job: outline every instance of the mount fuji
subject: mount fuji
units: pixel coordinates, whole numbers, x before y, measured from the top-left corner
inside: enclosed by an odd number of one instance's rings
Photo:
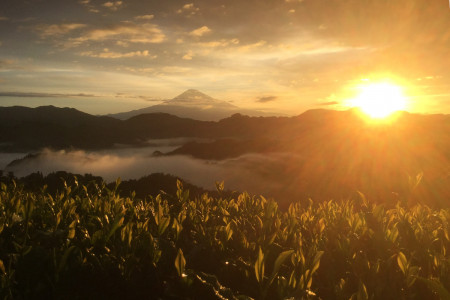
[[[204,121],[217,121],[221,119],[226,118],[234,114],[238,113],[251,116],[270,116],[267,113],[255,110],[243,109],[229,103],[228,102],[215,99],[195,89],[189,89],[172,99],[166,100],[160,104],[136,110],[114,114],[109,114],[108,116],[118,119],[125,120],[141,114],[154,113],[166,113],[181,117],[194,119]]]

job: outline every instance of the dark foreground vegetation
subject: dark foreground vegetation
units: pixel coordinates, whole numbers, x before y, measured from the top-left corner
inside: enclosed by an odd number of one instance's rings
[[[233,197],[223,192],[223,186],[218,183],[216,196],[203,195],[192,197],[179,181],[177,191],[171,194],[163,193],[157,196],[138,197],[134,194],[127,196],[118,193],[118,189],[94,180],[90,183],[80,183],[75,179],[67,187],[49,192],[44,185],[40,190],[27,188],[3,177],[0,190],[0,298],[6,299],[299,299],[449,299],[450,283],[449,229],[450,209],[438,209],[419,204],[400,202],[393,204],[375,204],[361,195],[356,200],[301,203],[292,203],[287,210],[281,211],[275,201],[243,194]]]

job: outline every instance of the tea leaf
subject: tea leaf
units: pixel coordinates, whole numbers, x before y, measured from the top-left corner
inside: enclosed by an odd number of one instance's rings
[[[399,252],[397,256],[397,261],[400,268],[404,275],[405,273],[405,276],[407,271],[408,265],[407,260],[405,255],[401,252]]]
[[[264,255],[261,248],[259,248],[258,257],[254,265],[256,278],[259,283],[260,283],[263,281],[264,275]]]
[[[178,251],[175,261],[175,267],[177,271],[178,276],[182,277],[185,273],[185,269],[186,261],[182,250],[181,247]]]
[[[270,277],[269,284],[268,284],[269,286],[277,275],[282,264],[291,256],[294,251],[295,250],[288,250],[279,254],[276,260],[275,261],[272,273]]]

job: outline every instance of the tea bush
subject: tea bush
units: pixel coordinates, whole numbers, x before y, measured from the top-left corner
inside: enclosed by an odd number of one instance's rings
[[[293,202],[287,211],[281,211],[275,201],[242,193],[237,197],[222,196],[223,184],[217,184],[218,197],[203,196],[192,198],[179,181],[176,195],[162,194],[144,199],[119,196],[117,189],[109,189],[100,184],[80,185],[75,180],[74,184],[54,194],[47,193],[44,186],[40,192],[30,192],[14,183],[1,183],[0,201],[0,296],[4,299],[98,299],[102,298],[123,299],[345,299],[449,299],[450,282],[449,233],[450,209],[435,209],[419,204],[410,207],[399,203],[390,207],[369,202],[362,195],[360,200],[336,201],[304,204]]]

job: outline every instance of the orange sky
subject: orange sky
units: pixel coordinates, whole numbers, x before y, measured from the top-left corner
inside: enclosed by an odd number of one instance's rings
[[[450,11],[448,0],[380,0],[358,1],[345,0],[187,1],[144,1],[130,0],[116,1],[74,0],[62,1],[50,0],[23,1],[3,0],[0,15],[0,106],[20,105],[31,106],[45,105],[70,106],[91,113],[99,114],[125,111],[157,104],[162,100],[171,98],[190,88],[195,88],[215,98],[228,101],[238,106],[255,108],[276,113],[298,114],[308,109],[322,107],[343,110],[345,101],[354,96],[361,84],[382,79],[401,85],[410,103],[409,111],[425,113],[450,113]]]

